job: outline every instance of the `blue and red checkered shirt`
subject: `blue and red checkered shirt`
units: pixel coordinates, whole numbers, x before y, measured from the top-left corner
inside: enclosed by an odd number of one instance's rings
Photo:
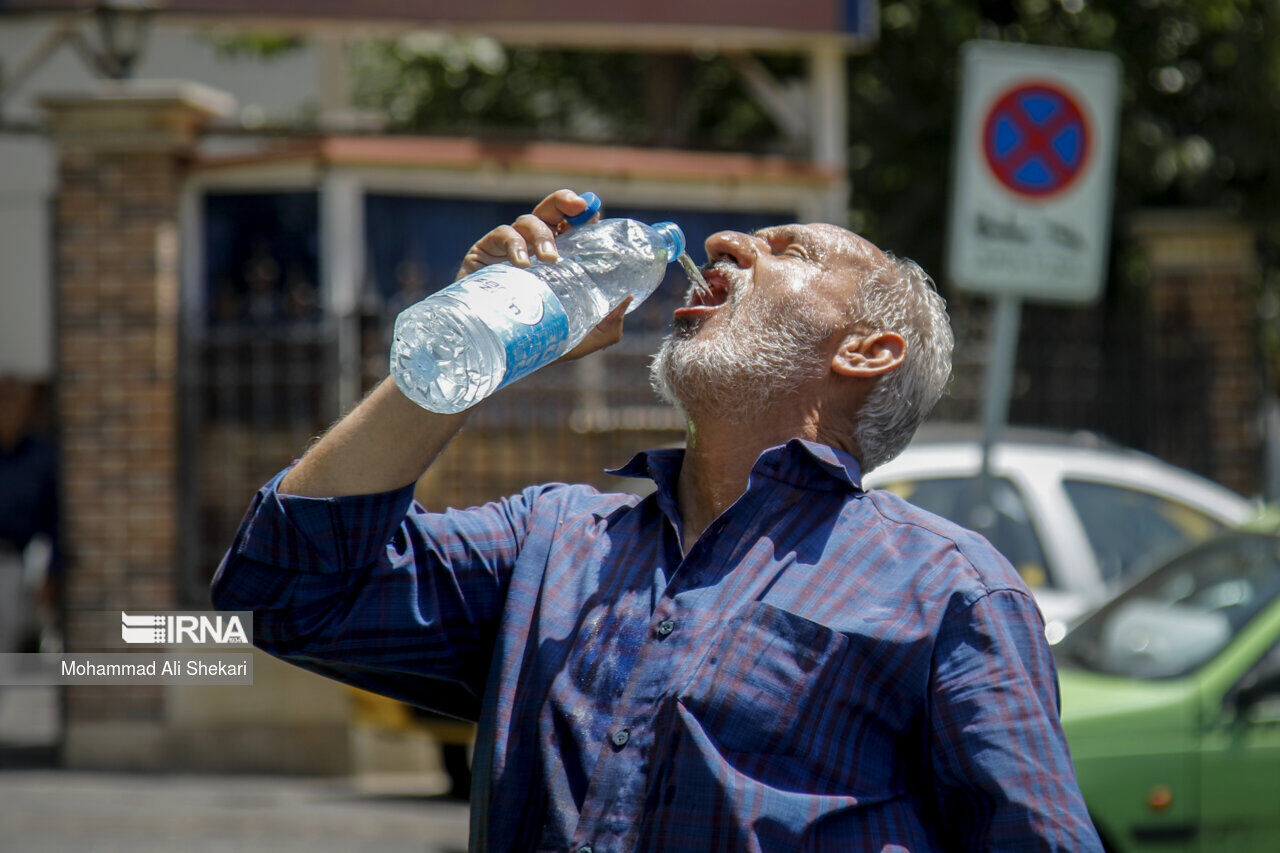
[[[617,474],[653,477],[658,490],[645,499],[559,484],[539,486],[481,508],[432,514],[413,502],[411,487],[386,494],[325,499],[281,495],[275,479],[258,493],[212,586],[219,608],[255,610],[255,643],[292,663],[345,682],[480,723],[474,765],[472,844],[474,850],[630,851],[863,850],[1100,850],[1077,785],[1058,719],[1056,675],[1037,608],[1014,570],[984,539],[884,492],[861,490],[856,460],[828,446],[795,440],[760,455],[745,493],[683,555],[675,490],[683,451],[643,452]]]

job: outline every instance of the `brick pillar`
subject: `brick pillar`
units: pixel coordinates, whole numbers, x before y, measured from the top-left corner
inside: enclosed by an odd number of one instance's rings
[[[58,385],[67,558],[66,639],[68,651],[108,650],[119,637],[119,610],[169,610],[179,606],[176,561],[178,524],[178,209],[183,170],[201,125],[230,107],[229,96],[194,84],[137,82],[115,85],[92,94],[46,97],[42,102],[59,157],[54,244],[58,331]],[[69,687],[66,763],[83,767],[163,767],[164,691],[159,687]]]
[[[1154,430],[1157,436],[1152,449],[1163,457],[1196,470],[1247,496],[1258,493],[1262,455],[1260,430],[1261,382],[1254,290],[1258,269],[1255,233],[1222,214],[1200,211],[1148,211],[1133,217],[1132,231],[1146,258],[1149,277],[1149,306],[1153,323],[1147,354],[1152,363]]]

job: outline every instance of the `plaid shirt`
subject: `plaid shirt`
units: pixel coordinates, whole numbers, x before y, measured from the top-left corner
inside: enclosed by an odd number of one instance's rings
[[[258,493],[213,584],[215,603],[223,609],[255,609],[255,643],[292,663],[355,685],[480,723],[474,765],[472,844],[474,850],[653,851],[835,850],[1099,850],[1058,722],[1055,671],[1037,608],[1014,570],[985,540],[886,493],[861,490],[856,460],[827,446],[795,440],[761,454],[745,492],[683,556],[675,489],[683,451],[644,452],[616,474],[653,477],[658,491],[643,500],[581,486],[543,485],[483,507],[432,515],[413,502],[411,487],[380,495],[322,499],[280,495],[275,479]]]

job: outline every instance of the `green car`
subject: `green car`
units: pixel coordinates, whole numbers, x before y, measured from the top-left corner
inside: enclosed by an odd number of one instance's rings
[[[1054,649],[1060,671],[1063,723],[1083,794],[1107,849],[1118,851],[1280,851],[1280,513],[1274,512],[1180,553],[1085,619]]]

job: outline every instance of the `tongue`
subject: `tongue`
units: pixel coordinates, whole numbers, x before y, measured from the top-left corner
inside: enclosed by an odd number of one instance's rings
[[[677,308],[673,313],[673,317],[677,319],[702,317],[714,312],[718,306],[706,305],[693,305]]]

